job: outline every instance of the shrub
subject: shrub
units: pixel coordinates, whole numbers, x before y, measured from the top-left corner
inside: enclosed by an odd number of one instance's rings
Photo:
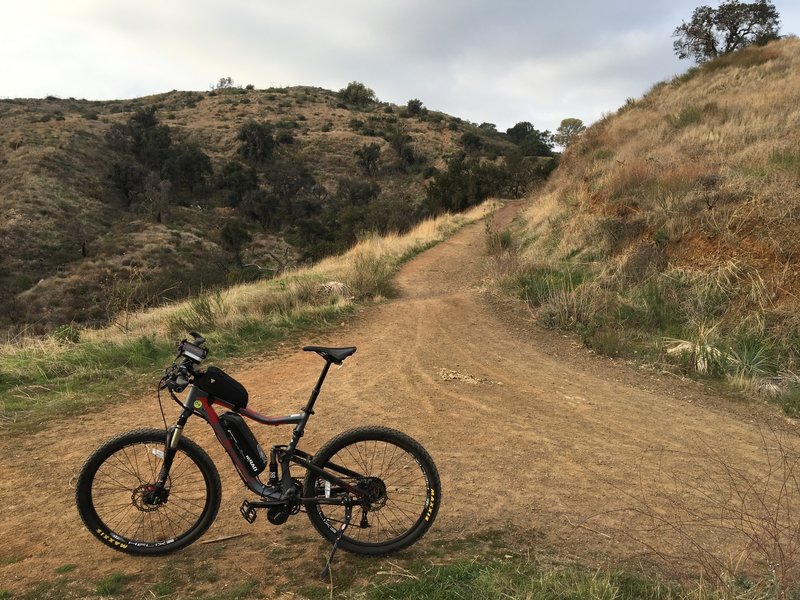
[[[347,87],[340,90],[339,95],[340,99],[345,103],[361,107],[377,101],[374,91],[367,87],[362,83],[354,81],[349,83]]]
[[[394,272],[393,264],[390,257],[377,255],[371,252],[362,252],[355,255],[347,277],[346,282],[356,299],[361,299],[392,296],[395,290],[391,280]]]
[[[469,131],[461,135],[459,142],[465,149],[469,150],[476,151],[481,149],[483,145],[482,137],[473,132]]]
[[[417,116],[427,111],[424,109],[422,101],[418,99],[410,99],[407,104],[407,110],[409,115],[413,116]]]
[[[563,271],[549,267],[533,267],[517,276],[516,283],[519,297],[534,307],[540,306],[544,303],[555,293],[562,290],[572,291],[583,283],[586,279],[586,275],[580,271]]]
[[[701,109],[693,105],[682,109],[678,115],[670,115],[666,118],[670,124],[677,129],[685,127],[699,122],[701,118],[702,113]]]
[[[220,324],[229,311],[229,307],[226,301],[226,293],[219,290],[206,292],[189,301],[186,305],[174,311],[168,319],[167,325],[171,336],[180,335],[189,331],[200,331],[207,332],[215,330]]]
[[[77,344],[80,340],[80,328],[74,323],[68,323],[70,324],[65,324],[58,327],[51,333],[51,337],[58,342],[62,344]]]
[[[606,325],[588,331],[583,337],[584,345],[598,354],[614,358],[625,354],[625,350],[627,346],[627,341],[620,330]]]
[[[186,187],[191,194],[196,190],[197,186],[203,182],[207,176],[213,175],[213,171],[210,159],[195,142],[184,142],[174,150],[173,155],[169,160],[166,167],[172,182]]]
[[[730,360],[730,367],[736,377],[751,379],[773,374],[776,370],[776,362],[772,345],[766,340],[750,336],[743,336],[735,340],[729,352]]]
[[[375,143],[361,145],[363,146],[353,154],[357,155],[359,167],[360,165],[367,176],[373,176],[377,168],[380,157],[381,148],[379,144]]]
[[[275,142],[269,125],[250,120],[242,125],[237,135],[237,139],[241,142],[239,149],[239,154],[245,158],[256,163],[262,163],[267,161],[271,156],[274,148]]]
[[[489,255],[495,256],[513,249],[514,243],[513,235],[510,229],[506,228],[501,231],[496,231],[493,226],[493,219],[490,215],[485,221],[485,228],[487,251]]]

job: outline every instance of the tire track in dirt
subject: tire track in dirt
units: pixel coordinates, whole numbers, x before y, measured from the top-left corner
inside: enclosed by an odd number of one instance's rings
[[[443,502],[436,524],[422,543],[499,530],[511,532],[521,549],[549,548],[549,552],[597,563],[635,560],[643,551],[624,534],[635,525],[627,511],[641,479],[676,470],[692,482],[692,468],[680,452],[700,442],[714,447],[743,469],[763,470],[761,412],[744,407],[734,410],[710,396],[703,386],[666,375],[655,375],[609,359],[592,356],[558,333],[542,331],[520,319],[513,308],[490,299],[482,284],[491,262],[484,256],[484,224],[476,223],[411,261],[397,275],[398,299],[361,310],[350,322],[311,342],[326,345],[358,345],[358,352],[328,378],[302,446],[312,450],[343,429],[366,424],[394,426],[418,439],[432,454],[442,476]],[[0,556],[11,558],[0,564],[0,579],[11,589],[26,589],[64,563],[76,563],[96,578],[115,570],[141,574],[142,581],[155,578],[163,559],[134,559],[106,549],[84,531],[74,508],[71,481],[87,455],[106,438],[135,427],[158,426],[161,420],[151,394],[141,400],[109,405],[81,417],[55,423],[31,437],[18,436],[0,441],[0,504]],[[209,451],[223,478],[223,506],[206,538],[253,531],[221,549],[196,544],[180,554],[190,561],[221,553],[273,584],[280,579],[269,550],[280,547],[296,560],[323,553],[321,542],[302,516],[282,528],[246,524],[237,513],[241,500],[247,496],[232,467],[201,423],[190,423],[187,434]],[[322,364],[317,357],[293,350],[231,372],[251,391],[251,406],[269,414],[285,414],[303,404]],[[264,446],[287,440],[289,429],[253,428]],[[495,218],[496,227],[509,223],[521,205],[509,203]]]

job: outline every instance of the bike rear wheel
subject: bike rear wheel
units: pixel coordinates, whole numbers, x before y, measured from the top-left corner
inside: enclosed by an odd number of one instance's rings
[[[153,483],[157,480],[165,452],[166,431],[156,429],[143,429],[129,432],[107,441],[88,458],[78,477],[76,489],[77,508],[84,523],[92,534],[113,549],[134,555],[157,555],[169,553],[189,545],[204,533],[215,519],[220,504],[221,485],[217,469],[207,454],[187,437],[180,440],[166,485],[166,497],[155,503],[152,498]]]
[[[354,553],[374,555],[396,552],[414,543],[427,531],[435,519],[441,500],[440,482],[438,472],[430,456],[420,444],[402,432],[383,427],[363,427],[344,432],[327,442],[313,458],[312,463],[355,485],[372,490],[374,499],[369,505],[354,505],[352,519],[340,541],[340,547]],[[345,516],[345,507],[341,504],[325,504],[333,500],[344,500],[348,494],[345,490],[309,471],[305,479],[303,497],[307,499],[306,508],[310,521],[320,534],[330,541],[334,541]]]

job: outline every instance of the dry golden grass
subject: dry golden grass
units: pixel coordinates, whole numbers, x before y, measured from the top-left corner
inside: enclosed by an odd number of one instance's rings
[[[536,198],[526,216],[529,229],[544,234],[548,223],[569,214],[568,233],[551,253],[554,258],[566,255],[582,244],[590,247],[598,215],[620,212],[614,203],[634,204],[631,209],[645,218],[652,227],[657,226],[659,209],[665,222],[679,213],[696,215],[710,235],[722,235],[714,228],[740,228],[739,237],[754,240],[763,239],[763,223],[779,224],[793,215],[800,206],[800,189],[797,185],[800,161],[800,40],[791,38],[760,48],[746,49],[742,54],[752,53],[768,59],[753,66],[704,69],[687,81],[663,84],[619,114],[602,119],[565,153],[562,164],[543,193]],[[753,259],[770,259],[783,251],[780,238],[768,239],[761,253],[753,251]],[[721,244],[720,251],[733,251],[736,244]],[[542,252],[541,242],[533,247],[532,253]]]
[[[628,286],[639,283],[624,280],[631,258],[649,251],[663,258],[662,270],[691,270],[713,278],[727,265],[734,264],[742,276],[734,282],[726,310],[714,318],[731,329],[744,322],[763,322],[765,336],[782,336],[786,347],[800,330],[800,270],[795,259],[800,251],[800,100],[800,38],[787,38],[762,47],[754,47],[694,69],[670,82],[658,84],[642,98],[628,103],[589,128],[564,154],[560,166],[543,191],[535,196],[525,214],[524,236],[529,240],[523,259],[529,264],[548,265],[587,263],[604,287],[625,294]]]
[[[213,305],[217,305],[218,319],[215,327],[228,328],[248,319],[282,319],[297,313],[312,311],[321,306],[328,306],[332,301],[342,306],[353,301],[349,294],[324,288],[324,284],[333,281],[342,281],[349,290],[348,281],[354,278],[365,256],[384,262],[392,272],[409,256],[447,237],[463,225],[481,218],[497,206],[496,201],[487,202],[459,215],[447,214],[423,221],[408,233],[400,235],[371,236],[361,241],[344,254],[326,259],[310,267],[292,270],[277,278],[249,284],[237,285],[221,291],[207,293]],[[120,316],[125,322],[124,331],[118,326],[81,330],[81,340],[120,343],[126,339],[144,336],[155,336],[161,339],[182,333],[171,331],[171,324],[181,312],[187,310],[196,299]],[[22,337],[0,346],[0,359],[24,348],[36,347],[56,355],[65,348],[52,339]]]
[[[207,335],[215,349],[216,360],[262,352],[271,348],[278,341],[340,322],[354,302],[375,301],[392,292],[392,276],[404,261],[452,233],[464,224],[479,218],[497,206],[491,201],[460,215],[446,215],[422,223],[408,234],[366,238],[343,255],[327,259],[313,267],[291,271],[271,280],[206,292],[189,300],[139,312],[120,312],[112,325],[101,329],[59,329],[50,337],[18,336],[0,345],[0,428],[34,426],[47,420],[54,410],[62,415],[102,401],[119,386],[137,389],[150,380],[153,372],[171,359],[175,341],[184,337],[189,330],[198,330]]]

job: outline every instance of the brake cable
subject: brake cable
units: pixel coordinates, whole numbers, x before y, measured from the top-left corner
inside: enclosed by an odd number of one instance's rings
[[[157,385],[157,397],[161,414],[165,429],[165,431],[168,431],[168,427],[161,397],[161,391],[165,385],[166,376],[163,376]]]

